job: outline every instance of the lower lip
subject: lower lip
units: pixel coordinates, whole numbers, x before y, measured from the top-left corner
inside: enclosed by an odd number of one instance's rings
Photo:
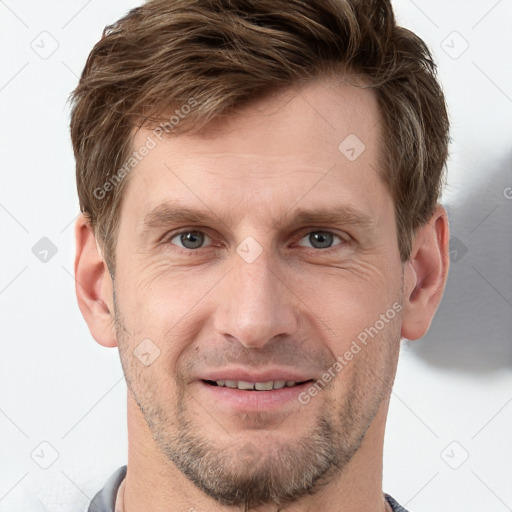
[[[303,384],[266,391],[248,390],[241,390],[237,388],[231,388],[212,385],[199,381],[202,390],[210,398],[223,405],[239,411],[259,411],[276,409],[294,401],[299,402],[298,397],[303,392],[312,384],[312,381],[303,382]]]

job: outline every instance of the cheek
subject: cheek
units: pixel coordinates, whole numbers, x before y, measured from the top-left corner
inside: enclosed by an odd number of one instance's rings
[[[138,260],[126,266],[122,282],[117,283],[120,292],[126,297],[125,306],[130,312],[132,322],[145,325],[149,328],[165,329],[170,324],[176,323],[180,318],[184,317],[199,300],[206,295],[211,287],[210,281],[216,276],[207,273],[198,268],[175,268],[161,259],[154,262],[146,261],[142,263]]]
[[[169,335],[162,331],[161,326],[157,329],[151,328],[151,323],[139,320],[130,322],[138,324],[135,331],[123,330],[119,340],[119,351],[123,369],[128,386],[149,417],[156,416],[169,408],[164,403],[177,403],[179,389],[176,383],[177,377],[175,369],[178,356],[177,348],[169,339]]]
[[[378,403],[387,390],[391,388],[393,376],[396,369],[400,344],[400,313],[391,308],[383,313],[388,322],[379,319],[368,322],[365,326],[352,331],[352,335],[345,338],[337,346],[335,352],[337,363],[335,370],[336,375],[335,382],[336,389],[335,395],[348,398],[352,394],[352,401],[364,410],[369,403]]]
[[[219,280],[211,276],[210,280],[206,273],[192,270],[186,271],[175,271],[162,264],[146,267],[143,272],[125,273],[123,282],[118,282],[119,301],[122,305],[122,313],[126,342],[130,351],[143,350],[136,347],[145,342],[148,346],[148,352],[157,352],[158,356],[151,368],[154,380],[165,380],[173,370],[172,376],[174,380],[180,376],[175,374],[181,357],[189,357],[200,330],[204,324],[201,302],[212,288],[212,284]],[[131,357],[128,352],[126,357]],[[135,364],[135,369],[139,366]]]
[[[373,264],[362,262],[352,263],[348,262],[341,268],[324,268],[312,267],[303,269],[294,276],[300,275],[299,279],[289,276],[290,281],[296,280],[293,286],[298,296],[333,330],[337,338],[346,342],[348,338],[355,336],[366,327],[374,324],[381,314],[391,307],[396,299],[399,287],[396,275],[390,275],[383,269]]]
[[[124,266],[119,273],[124,278],[115,285],[123,299],[128,331],[135,334],[140,338],[150,338],[166,351],[166,358],[174,361],[194,340],[194,332],[207,320],[202,314],[214,315],[216,304],[216,286],[229,278],[230,266],[221,262],[177,267],[160,258],[153,260],[138,254],[129,265],[125,259]],[[284,292],[283,299],[310,319],[324,334],[333,353],[343,353],[347,345],[367,328],[372,326],[395,301],[400,287],[400,273],[388,262],[386,268],[383,256],[367,255],[366,259],[344,261],[341,266],[329,265],[302,264],[290,266],[283,264],[279,270],[281,276],[289,288],[302,302],[298,302]]]
[[[344,396],[353,388],[361,388],[361,393],[370,395],[386,381],[392,358],[400,332],[401,316],[400,272],[396,269],[384,269],[368,263],[360,264],[337,269],[330,269],[315,275],[314,286],[311,285],[313,276],[303,276],[301,296],[305,296],[305,301],[322,321],[316,324],[323,330],[323,339],[337,364],[332,365],[330,369],[336,376],[334,380],[337,395]]]

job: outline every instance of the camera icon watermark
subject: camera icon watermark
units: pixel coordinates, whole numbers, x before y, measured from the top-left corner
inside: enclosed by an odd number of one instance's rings
[[[43,31],[37,36],[32,41],[30,45],[32,49],[41,59],[45,60],[55,53],[55,51],[59,48],[59,44],[57,40],[47,31]]]
[[[43,469],[48,469],[59,458],[59,454],[57,450],[47,441],[43,441],[32,451],[30,455],[32,459],[37,465]]]
[[[160,350],[158,346],[148,338],[146,338],[136,347],[133,353],[138,360],[145,366],[149,366],[158,358],[160,354]]]
[[[57,247],[48,237],[42,237],[32,248],[32,252],[42,263],[46,263],[52,259],[58,251]]]
[[[467,40],[457,31],[453,31],[442,41],[440,46],[444,50],[447,55],[453,59],[457,59],[469,48],[469,44]]]
[[[461,240],[456,237],[451,237],[449,244],[449,248],[450,260],[452,263],[456,263],[462,259],[464,255],[468,252],[468,248]]]
[[[254,465],[261,459],[262,455],[261,451],[252,443],[248,442],[237,452],[237,458],[242,462],[249,467]]]
[[[256,241],[252,236],[247,237],[237,246],[236,251],[244,261],[248,263],[252,263],[262,254],[263,250],[262,246]]]
[[[460,468],[467,460],[469,457],[469,452],[457,441],[452,441],[440,454],[441,458],[450,468],[455,470]]]
[[[338,146],[339,151],[350,161],[354,161],[363,153],[366,148],[365,144],[354,134],[349,134]]]

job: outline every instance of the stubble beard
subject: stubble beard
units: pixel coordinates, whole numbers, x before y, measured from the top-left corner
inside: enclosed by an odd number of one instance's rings
[[[243,441],[219,441],[220,436],[229,437],[219,423],[217,439],[206,436],[202,428],[187,417],[188,407],[200,407],[196,400],[190,397],[184,381],[172,375],[178,392],[172,408],[164,394],[154,393],[158,388],[153,379],[136,367],[127,330],[122,325],[119,310],[115,304],[117,336],[122,365],[128,387],[145,419],[160,453],[199,489],[223,506],[250,510],[263,505],[274,505],[277,510],[308,495],[313,495],[342,472],[359,448],[370,425],[394,381],[394,369],[389,364],[390,352],[386,358],[386,371],[377,389],[371,389],[356,376],[351,382],[344,401],[338,404],[330,397],[325,397],[321,412],[308,432],[292,440],[278,439],[278,434],[268,433],[269,443],[263,447],[252,444],[249,436]],[[365,370],[359,372],[359,377],[369,378]],[[392,344],[390,339],[375,341]]]

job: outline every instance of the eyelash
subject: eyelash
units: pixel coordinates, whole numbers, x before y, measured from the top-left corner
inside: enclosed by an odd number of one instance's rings
[[[349,240],[335,233],[335,232],[323,229],[313,229],[309,228],[309,231],[303,232],[304,234],[298,239],[299,241],[311,233],[323,233],[332,234],[342,242],[337,245],[323,249],[317,249],[313,247],[303,247],[304,249],[308,249],[315,252],[330,253],[348,244]],[[198,251],[201,249],[206,249],[209,247],[202,247],[195,249],[187,249],[171,243],[171,240],[183,234],[194,232],[195,233],[202,233],[204,234],[213,240],[205,231],[198,229],[185,229],[176,232],[172,232],[165,236],[163,240],[163,244],[169,244],[173,245],[182,251],[189,253],[193,253]],[[346,238],[350,237],[347,233]]]

